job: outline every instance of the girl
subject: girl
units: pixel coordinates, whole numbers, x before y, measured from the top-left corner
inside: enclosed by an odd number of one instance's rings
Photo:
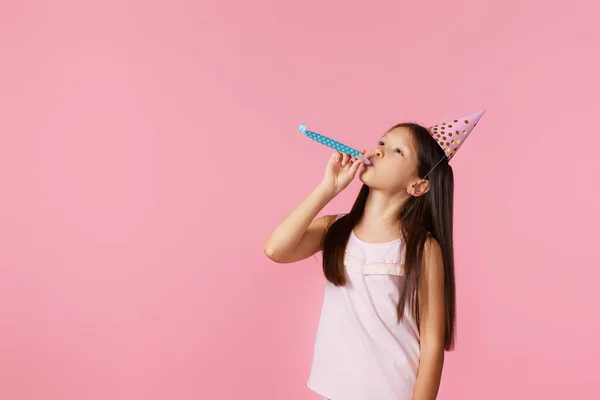
[[[485,111],[480,112],[427,128],[414,123],[401,123],[389,129],[368,156],[373,165],[367,166],[360,160],[335,151],[328,162],[323,180],[275,229],[265,243],[265,254],[276,263],[290,263],[305,259],[322,250],[323,272],[327,280],[308,387],[329,400],[427,400],[436,398],[440,384],[445,350],[453,350],[455,337],[455,291],[453,245],[453,172],[449,162]],[[316,217],[323,207],[349,185],[357,174],[363,185],[349,214]]]

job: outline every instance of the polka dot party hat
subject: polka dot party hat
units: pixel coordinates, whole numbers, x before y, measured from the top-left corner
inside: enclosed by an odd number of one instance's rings
[[[435,125],[429,127],[428,130],[430,134],[435,139],[445,152],[446,156],[449,160],[453,157],[464,142],[485,112],[485,110],[480,111]]]

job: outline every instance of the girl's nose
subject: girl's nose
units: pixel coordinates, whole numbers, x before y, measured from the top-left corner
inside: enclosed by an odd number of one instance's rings
[[[378,158],[382,157],[383,153],[382,153],[381,149],[377,148],[375,149],[374,149],[367,155],[367,158],[378,157]]]

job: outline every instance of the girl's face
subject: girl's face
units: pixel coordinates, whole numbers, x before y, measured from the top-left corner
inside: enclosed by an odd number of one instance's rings
[[[376,147],[367,156],[373,164],[362,169],[359,179],[371,189],[381,190],[389,193],[393,195],[402,192],[406,194],[408,188],[411,184],[421,181],[417,174],[418,162],[418,157],[417,148],[411,133],[408,128],[400,127],[389,132],[382,137]]]

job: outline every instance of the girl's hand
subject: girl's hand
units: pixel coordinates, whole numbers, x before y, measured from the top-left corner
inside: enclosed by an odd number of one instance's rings
[[[334,151],[327,164],[324,177],[321,184],[332,191],[334,195],[336,195],[346,188],[355,177],[359,167],[363,164],[363,161],[350,156],[347,154],[337,151]],[[361,153],[365,154],[366,150],[362,150]]]

